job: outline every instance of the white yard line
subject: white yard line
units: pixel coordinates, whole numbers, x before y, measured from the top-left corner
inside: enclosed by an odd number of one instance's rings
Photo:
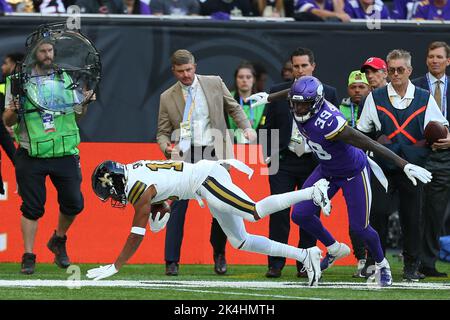
[[[144,288],[226,288],[249,289],[280,289],[299,288],[308,289],[307,283],[291,282],[261,281],[188,281],[182,280],[178,281],[150,280],[146,281],[114,280],[103,280],[99,281],[85,280],[74,281],[72,280],[0,280],[0,287],[14,287],[18,288],[23,287],[99,287]],[[391,290],[393,289],[406,290],[450,290],[450,283],[438,283],[422,282],[416,283],[396,282],[390,287],[385,289]],[[314,287],[314,289],[342,289],[365,290],[381,290],[372,283],[360,282],[324,282],[319,284],[319,287]]]
[[[284,299],[307,300],[327,300],[325,299],[310,297],[291,296],[283,295],[277,295],[263,294],[259,294],[244,292],[235,292],[223,291],[201,290],[195,289],[173,288],[175,287],[167,288],[160,288],[160,287],[156,289],[158,289],[176,291],[192,292],[197,293],[218,294],[233,295],[244,296],[261,297],[265,297],[277,299]],[[154,289],[156,288],[151,288]]]

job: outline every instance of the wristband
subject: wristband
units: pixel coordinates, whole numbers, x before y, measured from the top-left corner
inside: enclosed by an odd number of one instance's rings
[[[141,227],[132,227],[130,232],[135,234],[144,236],[146,232],[146,229]]]

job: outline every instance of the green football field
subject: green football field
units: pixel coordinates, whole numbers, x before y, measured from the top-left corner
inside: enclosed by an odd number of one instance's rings
[[[20,264],[6,263],[0,264],[0,299],[42,299],[91,300],[104,299],[187,300],[336,300],[450,300],[450,278],[428,278],[418,283],[406,283],[401,280],[402,264],[397,258],[390,258],[395,284],[389,288],[380,289],[368,280],[351,278],[355,267],[335,266],[323,273],[319,287],[313,288],[307,287],[306,279],[296,277],[295,266],[287,266],[283,271],[282,277],[277,279],[265,279],[266,266],[253,266],[229,265],[227,275],[217,276],[213,271],[212,265],[180,265],[180,276],[172,277],[164,276],[164,265],[127,265],[117,274],[107,279],[99,281],[90,281],[85,276],[87,270],[99,265],[87,264],[73,265],[67,270],[60,269],[55,265],[38,263],[35,274],[28,276],[19,274]],[[450,264],[438,262],[438,270],[450,273]]]

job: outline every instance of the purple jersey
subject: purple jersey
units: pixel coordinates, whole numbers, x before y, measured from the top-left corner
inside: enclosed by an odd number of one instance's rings
[[[390,19],[390,15],[388,9],[384,4],[382,0],[374,0],[371,11],[366,13],[358,0],[346,0],[345,2],[344,11],[353,19]]]
[[[317,1],[313,0],[301,0],[297,1],[294,8],[295,12],[308,12],[312,10],[313,9],[322,9],[330,11],[334,11],[334,6],[332,0],[325,0],[321,5],[324,7],[322,8]]]
[[[361,172],[367,164],[367,156],[362,150],[344,142],[336,140],[330,140],[343,130],[347,123],[346,119],[338,109],[326,100],[318,113],[304,123],[296,122],[301,133],[307,138],[307,142],[317,157],[321,166],[322,174],[326,177],[353,177]]]
[[[413,16],[413,19],[436,20],[450,20],[450,1],[447,1],[444,7],[436,7],[433,0],[425,0],[419,4],[415,13]]]

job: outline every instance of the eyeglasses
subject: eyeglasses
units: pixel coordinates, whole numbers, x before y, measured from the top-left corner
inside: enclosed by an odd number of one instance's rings
[[[391,74],[395,74],[396,71],[399,74],[404,74],[406,70],[406,68],[402,67],[395,68],[391,67],[389,68],[388,69],[388,73]]]

